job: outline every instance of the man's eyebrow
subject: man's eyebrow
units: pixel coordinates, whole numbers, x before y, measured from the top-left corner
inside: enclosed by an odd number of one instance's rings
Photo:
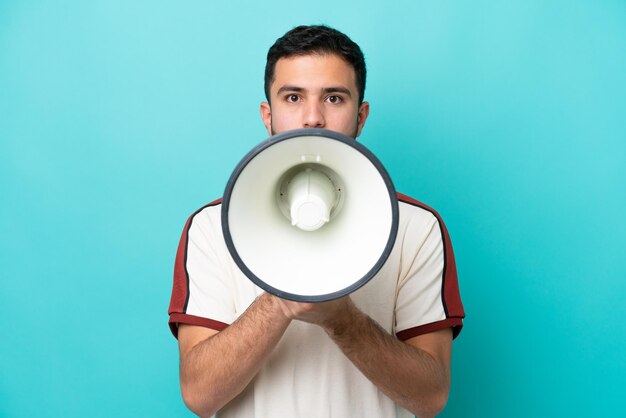
[[[288,92],[304,92],[305,90],[304,88],[295,86],[286,85],[281,87],[280,87],[277,92],[277,95],[280,95],[281,93]]]
[[[345,94],[350,97],[352,97],[351,92],[348,88],[342,87],[328,87],[323,89],[323,92],[327,94],[328,93],[341,93]]]
[[[345,94],[349,97],[352,97],[351,91],[348,88],[339,86],[335,86],[331,87],[327,87],[322,89],[323,94],[336,93],[341,93]],[[306,89],[302,87],[287,85],[280,87],[277,92],[277,95],[287,92],[306,92]]]

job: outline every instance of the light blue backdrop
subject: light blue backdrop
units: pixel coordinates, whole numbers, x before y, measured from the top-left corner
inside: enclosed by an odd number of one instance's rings
[[[384,162],[399,189],[439,209],[452,233],[467,318],[465,328],[454,346],[453,388],[443,417],[616,416],[624,414],[626,311],[626,221],[626,4],[622,1],[402,1],[228,2],[198,1],[5,1],[0,2],[0,343],[0,417],[188,416],[177,383],[177,346],[166,325],[174,254],[183,225],[189,213],[221,194],[228,175],[245,152],[267,136],[258,115],[265,53],[274,40],[297,23],[327,23],[348,33],[365,50],[369,71],[366,95],[373,109],[362,139]]]

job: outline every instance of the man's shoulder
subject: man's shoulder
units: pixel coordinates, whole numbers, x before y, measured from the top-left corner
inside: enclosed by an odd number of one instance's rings
[[[188,218],[187,222],[187,226],[189,226],[193,223],[203,220],[208,220],[212,218],[217,220],[221,216],[221,212],[222,198],[219,198],[208,203],[202,206],[193,212]]]
[[[222,202],[222,198],[218,198],[202,206],[192,213],[191,217],[192,217],[202,212],[207,210],[209,208],[215,208],[219,209],[221,206]]]
[[[407,195],[397,192],[397,198],[400,206],[410,211],[417,212],[422,212],[425,214],[429,214],[435,217],[439,222],[443,222],[440,215],[435,209],[430,206]]]

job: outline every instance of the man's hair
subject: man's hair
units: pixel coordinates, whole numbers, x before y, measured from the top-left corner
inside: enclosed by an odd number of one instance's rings
[[[336,54],[353,67],[356,75],[356,81],[359,97],[359,105],[363,101],[366,79],[366,69],[364,56],[359,46],[343,33],[324,25],[315,25],[313,26],[298,26],[289,31],[275,42],[268,52],[265,70],[265,92],[266,98],[270,103],[270,88],[274,79],[276,62],[282,58],[315,54]]]

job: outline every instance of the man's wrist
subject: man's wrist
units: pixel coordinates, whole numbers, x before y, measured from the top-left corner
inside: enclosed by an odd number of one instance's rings
[[[281,305],[280,300],[278,297],[266,292],[256,298],[255,302],[261,305],[263,311],[268,315],[274,318],[290,322],[290,318],[288,318],[283,309]]]
[[[337,314],[327,320],[322,326],[326,333],[333,338],[341,338],[347,335],[356,328],[358,328],[360,323],[363,319],[364,314],[356,307],[350,298],[347,298],[343,309],[337,311]]]

